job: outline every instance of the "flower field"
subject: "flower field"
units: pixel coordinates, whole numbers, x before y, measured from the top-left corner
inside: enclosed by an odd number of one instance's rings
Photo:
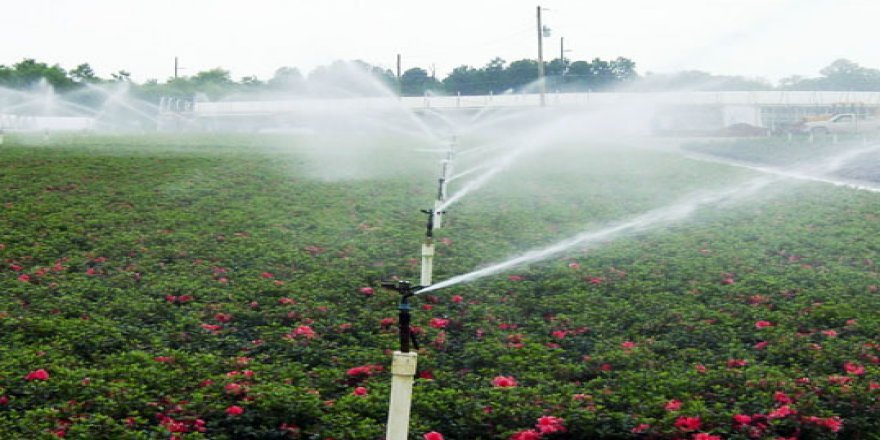
[[[436,183],[437,163],[393,138],[357,154],[281,137],[58,136],[49,140],[8,135],[0,150],[0,439],[382,439],[388,406],[390,352],[397,348],[396,293],[380,289],[380,281],[396,277],[417,281],[425,217],[418,211],[432,206]],[[421,344],[410,431],[413,439],[878,439],[880,425],[880,196],[823,184],[779,181],[755,195],[698,209],[688,221],[640,233],[415,298],[414,329]],[[439,281],[606,224],[672,203],[696,191],[724,187],[754,176],[753,171],[687,160],[672,153],[568,144],[538,161],[525,160],[449,210],[443,229],[436,230],[435,280]],[[805,149],[769,143],[759,145],[715,144],[694,149],[777,165]],[[876,168],[860,164],[853,175],[876,177]]]

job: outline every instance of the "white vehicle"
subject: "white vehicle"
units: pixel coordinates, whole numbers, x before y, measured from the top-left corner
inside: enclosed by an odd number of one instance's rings
[[[859,117],[859,115],[848,113],[846,114],[838,114],[826,120],[808,122],[804,124],[803,131],[814,134],[828,134],[859,133],[880,130],[880,119]]]

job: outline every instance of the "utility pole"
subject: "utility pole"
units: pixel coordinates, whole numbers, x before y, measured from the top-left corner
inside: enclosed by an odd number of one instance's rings
[[[176,55],[174,58],[174,78],[177,79],[179,75],[179,71],[181,70],[185,70],[185,68],[179,66],[178,58]]]
[[[402,96],[401,70],[401,54],[398,53],[397,56],[396,70],[398,89],[398,96]]]
[[[564,55],[564,37],[560,37],[560,60],[564,67],[565,62]]]
[[[537,5],[537,26],[538,48],[538,75],[540,99],[540,106],[542,107],[546,106],[545,93],[546,93],[544,81],[543,49],[543,34],[544,32],[541,17],[541,7]]]

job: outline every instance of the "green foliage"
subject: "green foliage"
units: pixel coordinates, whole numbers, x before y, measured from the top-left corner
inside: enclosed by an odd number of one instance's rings
[[[399,160],[363,165],[358,179],[315,179],[321,156],[310,156],[311,146],[274,137],[57,137],[54,144],[8,134],[0,155],[0,400],[0,438],[35,438],[130,439],[168,438],[175,429],[184,439],[382,438],[389,386],[388,351],[396,346],[396,330],[380,323],[395,316],[396,295],[379,289],[371,296],[358,290],[392,276],[416,277],[418,244],[424,230],[414,215],[430,200],[433,170],[409,143],[389,141],[370,153]],[[782,184],[767,193],[741,203],[702,209],[691,222],[640,234],[418,298],[414,324],[422,328],[411,438],[436,430],[453,439],[501,439],[534,427],[541,416],[562,417],[566,430],[543,438],[630,438],[641,424],[647,438],[680,438],[679,416],[700,417],[701,431],[743,440],[761,423],[760,437],[857,438],[878,430],[878,355],[878,201],[876,195],[817,184]],[[436,236],[436,279],[444,279],[580,232],[674,202],[694,190],[723,186],[752,176],[749,172],[690,162],[673,155],[575,144],[519,164],[479,194],[458,204]],[[825,146],[718,143],[690,148],[773,164],[815,154]],[[810,420],[835,418],[844,420],[839,433]],[[734,424],[735,414],[760,415],[748,428]],[[517,387],[493,387],[495,376],[514,376]],[[769,418],[784,406],[782,393],[797,414]],[[39,368],[48,371],[48,381],[24,379]],[[315,331],[313,339],[294,333],[304,325]],[[448,318],[445,329],[430,326],[431,318]],[[349,369],[369,365],[369,374],[351,376]],[[666,409],[672,399],[681,402],[680,409]]]

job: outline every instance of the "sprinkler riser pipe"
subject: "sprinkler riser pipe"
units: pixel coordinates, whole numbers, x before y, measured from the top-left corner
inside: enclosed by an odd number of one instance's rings
[[[427,242],[422,245],[422,250],[421,254],[422,258],[421,265],[421,272],[420,285],[427,286],[432,283],[433,268],[434,246],[432,242]]]
[[[435,230],[442,227],[443,213],[440,209],[441,205],[442,205],[442,201],[436,199],[434,206],[433,214],[434,218],[433,221]],[[424,285],[426,284],[421,284]]]
[[[411,407],[413,382],[417,366],[417,354],[413,352],[404,353],[399,351],[394,351],[391,370],[392,376],[392,381],[389,402],[389,409],[385,440],[407,440]]]

